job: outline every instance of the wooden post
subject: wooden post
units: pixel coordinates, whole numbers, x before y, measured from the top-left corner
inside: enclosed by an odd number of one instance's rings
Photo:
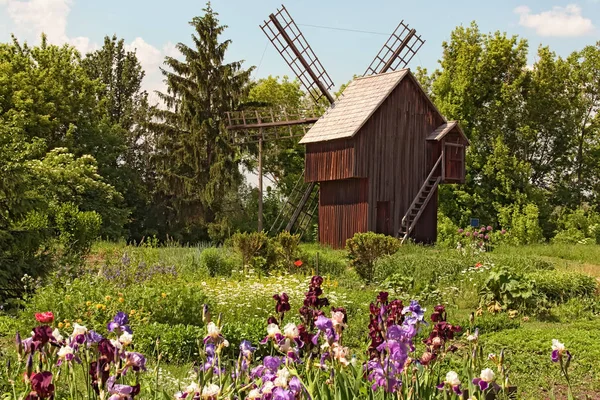
[[[258,232],[262,232],[263,228],[263,178],[262,163],[263,157],[262,153],[263,145],[263,131],[261,127],[258,145],[258,158],[259,156],[258,165],[258,228]]]

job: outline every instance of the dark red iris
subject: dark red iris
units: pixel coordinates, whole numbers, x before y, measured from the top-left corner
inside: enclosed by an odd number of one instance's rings
[[[289,297],[286,293],[282,293],[281,295],[277,294],[273,296],[273,299],[275,299],[277,303],[276,306],[276,312],[279,314],[284,313],[290,310],[291,308],[289,302]]]
[[[32,388],[35,393],[31,393],[26,399],[44,399],[53,397],[55,388],[51,381],[53,377],[51,372],[45,371],[44,372],[36,373],[31,376],[30,380]]]
[[[41,325],[43,326],[38,326],[34,328],[33,342],[37,343],[36,344],[36,349],[46,344],[52,339],[54,339],[52,333],[52,328],[46,325]]]

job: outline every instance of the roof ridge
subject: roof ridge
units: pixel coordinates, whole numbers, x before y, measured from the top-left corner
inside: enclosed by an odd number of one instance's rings
[[[353,79],[353,81],[359,80],[368,79],[379,77],[385,75],[403,72],[408,71],[410,71],[410,68],[403,68],[395,71],[391,71],[378,74],[374,74],[366,76],[356,77],[358,78]]]

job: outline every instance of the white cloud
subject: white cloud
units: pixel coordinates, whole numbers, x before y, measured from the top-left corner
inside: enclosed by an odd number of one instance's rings
[[[514,9],[514,12],[520,16],[519,24],[525,27],[535,29],[536,33],[542,36],[569,37],[574,37],[592,34],[596,31],[591,19],[583,17],[581,7],[571,4],[564,7],[557,6],[548,11],[544,11],[534,15],[528,6],[520,6]]]
[[[67,34],[68,17],[74,0],[0,0],[0,10],[4,8],[13,23],[17,37],[26,39],[35,43],[39,43],[41,34],[45,33],[50,43],[59,45],[67,43],[78,49],[84,55],[101,47],[86,36],[70,37]],[[160,49],[148,43],[142,37],[137,37],[130,43],[126,45],[126,50],[135,51],[142,66],[146,73],[142,88],[148,91],[153,102],[158,101],[153,91],[157,90],[164,91],[165,89],[159,69],[166,55],[175,57],[179,54],[174,44],[169,41]]]

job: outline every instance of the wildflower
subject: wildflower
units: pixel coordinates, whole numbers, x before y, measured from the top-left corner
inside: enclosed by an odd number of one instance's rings
[[[567,355],[567,360],[570,361],[571,357],[570,353],[566,348],[564,344],[560,342],[556,339],[552,339],[552,354],[551,358],[553,362],[557,362],[561,360],[564,353],[565,354]]]
[[[96,307],[99,311],[102,307],[102,304],[96,304]]]
[[[30,380],[32,388],[38,398],[43,399],[49,398],[53,398],[54,396],[55,387],[52,383],[52,379],[53,377],[51,372],[45,371],[44,372],[36,373],[30,376]],[[27,397],[37,398],[30,395]]]
[[[490,383],[494,381],[495,377],[494,371],[489,368],[485,368],[487,369],[482,370],[480,374],[480,377],[476,378],[475,377],[472,381],[474,385],[478,385],[481,391],[483,391],[487,390],[490,385]]]
[[[478,269],[484,266],[483,265],[483,264],[479,262],[475,264],[475,268]]]
[[[493,226],[487,226],[486,230],[489,232],[490,230],[491,232],[493,228],[491,227]]]
[[[167,294],[163,292],[162,295],[161,293],[162,298],[166,298],[167,296]]]
[[[109,301],[113,298],[111,296],[107,295],[106,297],[105,295],[105,300],[108,301]]]
[[[297,259],[294,263],[294,265],[299,268],[303,265],[303,262],[302,261],[298,259],[298,261]]]
[[[90,301],[86,301],[86,306],[88,306],[88,307],[92,305],[92,302]]]
[[[458,231],[459,234],[461,234],[465,231],[461,228],[459,228]]]
[[[458,396],[462,396],[462,392],[460,388],[461,383],[457,373],[453,371],[449,371],[446,375],[445,379],[441,384],[436,387],[441,390],[446,386],[449,386]]]
[[[502,229],[501,232],[502,235],[506,234],[508,232],[504,229]]]
[[[319,332],[313,339],[313,344],[317,344],[318,337],[321,332],[324,332],[327,340],[330,344],[338,339],[338,335],[336,334],[332,320],[322,315],[317,318],[315,325],[319,330]]]
[[[118,301],[119,303],[123,303],[124,302],[124,298],[123,297],[119,297]]]
[[[58,324],[58,328],[62,328],[61,329],[64,327],[64,323],[63,322],[59,322]]]
[[[39,323],[46,324],[52,323],[54,320],[54,316],[52,312],[45,312],[41,313],[36,313],[35,316],[36,319]]]
[[[203,387],[201,395],[202,399],[213,400],[215,400],[218,396],[219,395],[221,390],[219,386],[214,384],[210,384]]]
[[[292,323],[288,323],[284,328],[284,332],[283,332],[285,337],[293,340],[297,339],[299,337],[299,333],[298,329],[296,325]]]

